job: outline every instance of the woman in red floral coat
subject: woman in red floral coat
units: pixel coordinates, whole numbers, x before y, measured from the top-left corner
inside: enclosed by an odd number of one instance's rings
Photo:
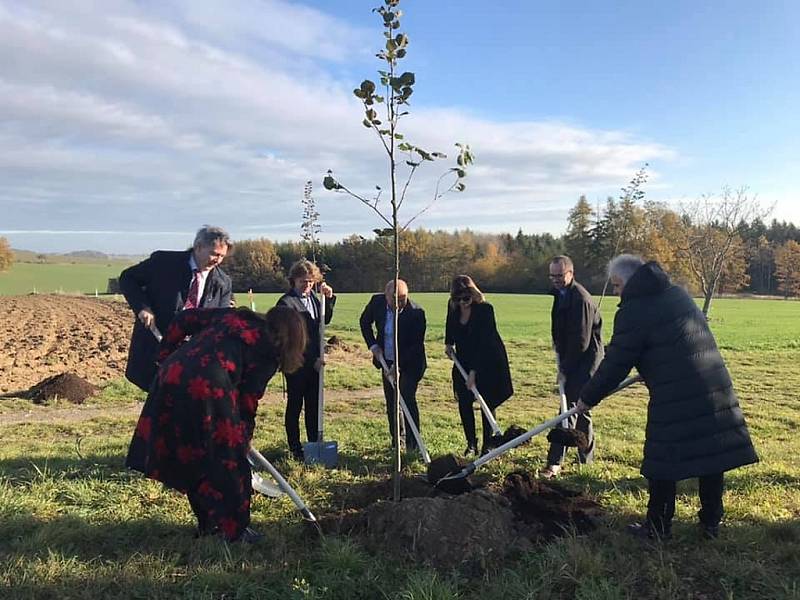
[[[234,309],[186,310],[175,317],[161,343],[158,374],[150,390],[135,431],[126,462],[127,466],[186,495],[197,519],[199,535],[219,533],[229,540],[250,540],[261,536],[250,528],[251,469],[246,457],[253,433],[258,402],[275,371],[293,372],[303,364],[303,353],[306,343],[305,327],[298,313],[289,308],[275,307],[263,316],[244,308]]]

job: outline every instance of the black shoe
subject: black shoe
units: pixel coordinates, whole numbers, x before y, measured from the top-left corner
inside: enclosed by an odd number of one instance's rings
[[[305,458],[303,449],[302,448],[298,449],[291,450],[291,455],[294,460],[300,462],[305,462]]]
[[[626,526],[626,532],[631,535],[640,539],[659,540],[668,540],[672,537],[670,529],[668,529],[660,533],[653,528],[649,523],[634,523]]]
[[[467,457],[471,455],[476,456],[478,455],[477,444],[475,443],[470,443],[465,450],[463,456]]]
[[[259,542],[266,536],[248,526],[240,535],[235,541],[238,542],[248,544],[254,544]]]
[[[719,538],[720,528],[719,524],[711,525],[700,523],[701,533],[704,539],[711,540]]]

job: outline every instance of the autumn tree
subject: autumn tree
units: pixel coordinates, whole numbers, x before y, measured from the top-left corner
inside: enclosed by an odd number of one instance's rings
[[[4,237],[0,237],[0,272],[10,269],[14,261],[14,255],[6,238]]]
[[[784,293],[784,297],[793,296],[800,296],[800,243],[793,240],[788,240],[783,244],[775,249],[775,274],[780,286],[780,290]]]
[[[717,291],[722,277],[733,260],[733,253],[739,240],[738,226],[742,221],[749,222],[755,218],[762,218],[772,209],[764,210],[755,196],[749,194],[746,186],[735,190],[725,186],[719,196],[706,195],[681,207],[685,226],[678,247],[681,255],[686,261],[704,296],[703,313],[707,315],[714,295]]]
[[[251,289],[256,292],[273,292],[284,288],[285,279],[279,258],[274,245],[269,239],[263,239],[237,241],[233,247],[233,253],[225,261],[225,270],[231,277],[234,291],[246,291]]]

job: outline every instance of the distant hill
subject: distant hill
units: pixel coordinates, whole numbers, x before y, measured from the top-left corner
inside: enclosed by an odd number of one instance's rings
[[[66,253],[41,253],[28,250],[12,249],[15,256],[15,262],[24,263],[57,264],[69,263],[74,264],[122,263],[129,264],[142,260],[146,256],[140,255],[128,255],[106,254],[98,251],[88,250],[73,251]]]

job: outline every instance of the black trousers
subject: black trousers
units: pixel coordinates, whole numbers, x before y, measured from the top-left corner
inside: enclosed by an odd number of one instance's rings
[[[588,447],[586,451],[578,450],[578,457],[580,464],[589,464],[593,462],[593,456],[595,445],[595,439],[591,414],[587,412],[579,415],[574,415],[566,419],[568,428],[573,428],[584,433],[588,441]],[[565,384],[565,389],[567,400],[567,409],[574,407],[578,400],[580,391],[583,385],[589,378],[588,373],[584,373],[579,376],[569,376]],[[561,465],[565,457],[567,448],[559,444],[550,444],[547,456],[547,465]]]
[[[473,405],[476,404],[476,400],[472,392],[468,390],[462,380],[456,380],[453,387],[458,403],[459,412],[463,429],[468,446],[477,447],[477,440],[475,419]],[[479,407],[482,423],[482,442],[483,448],[490,448],[494,445],[492,439],[493,435],[491,424],[484,413]],[[495,415],[495,409],[489,408],[493,418]]]
[[[288,444],[290,451],[295,452],[302,450],[300,439],[299,419],[301,411],[304,410],[304,417],[307,439],[310,443],[317,441],[318,433],[318,412],[319,374],[312,364],[306,364],[295,373],[286,375],[287,389],[287,404],[285,414],[285,426]]]
[[[400,392],[416,427],[421,432],[419,413],[416,397],[419,379],[400,371]],[[385,402],[390,434],[394,444],[395,434],[394,429],[395,417],[394,387],[386,378],[382,377]],[[411,431],[407,418],[403,415],[400,422],[401,428],[401,441],[405,440],[406,450],[412,450],[419,446]],[[390,373],[392,371],[392,362],[387,361]]]
[[[647,520],[650,526],[659,534],[668,533],[671,528],[671,523],[675,512],[676,480],[660,480],[648,479],[649,498],[647,514]],[[699,477],[699,496],[701,508],[698,514],[700,522],[706,526],[715,526],[719,524],[724,513],[723,501],[724,481],[724,473],[719,473]]]

